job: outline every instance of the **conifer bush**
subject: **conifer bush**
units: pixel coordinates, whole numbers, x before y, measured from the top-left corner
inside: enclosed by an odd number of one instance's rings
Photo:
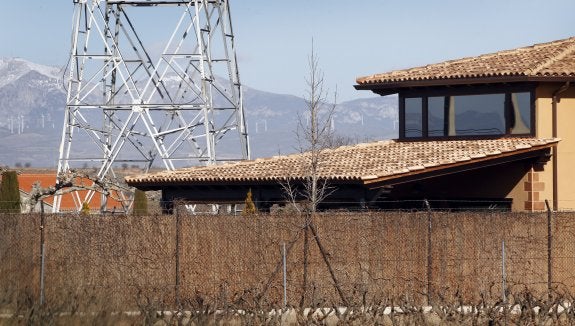
[[[88,203],[87,202],[83,202],[82,207],[80,213],[80,214],[84,216],[88,216],[90,213],[90,208]]]
[[[252,215],[256,213],[258,211],[257,210],[252,198],[252,193],[251,188],[250,188],[246,196],[245,203],[245,207],[242,213],[244,215]]]
[[[0,185],[0,212],[11,213],[21,213],[21,204],[19,186],[17,175],[16,171],[6,171],[2,173],[2,181]]]
[[[134,216],[144,216],[148,214],[148,209],[146,193],[140,189],[136,189],[134,194],[133,213]]]

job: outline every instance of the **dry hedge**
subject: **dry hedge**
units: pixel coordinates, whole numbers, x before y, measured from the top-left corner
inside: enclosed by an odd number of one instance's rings
[[[269,216],[195,216],[179,212],[177,216],[80,216],[48,215],[45,219],[45,285],[46,303],[52,307],[73,303],[75,311],[153,311],[157,310],[224,311],[265,311],[283,308],[284,294],[282,252],[284,244],[288,249],[286,269],[287,307],[298,306],[303,294],[306,307],[341,307],[343,302],[336,291],[325,260],[313,241],[309,253],[308,292],[302,293],[303,267],[303,218],[291,215]],[[313,221],[349,307],[388,307],[392,305],[410,305],[412,310],[425,304],[498,306],[504,298],[525,297],[549,299],[547,260],[551,259],[551,292],[563,301],[569,300],[575,285],[571,272],[575,266],[574,220],[572,213],[558,213],[553,216],[551,257],[548,256],[547,218],[545,214],[417,212],[364,212],[360,213],[324,213],[314,217]],[[0,310],[17,311],[38,302],[40,271],[40,215],[0,215]],[[505,280],[503,272],[503,241],[505,245]]]

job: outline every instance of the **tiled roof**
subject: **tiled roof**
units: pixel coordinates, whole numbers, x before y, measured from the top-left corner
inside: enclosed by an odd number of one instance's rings
[[[353,182],[363,184],[398,177],[410,172],[419,173],[462,164],[472,163],[549,147],[557,143],[560,139],[512,138],[500,138],[502,139],[473,140],[420,141],[416,142],[383,141],[347,146],[325,150],[322,154],[318,171],[319,177],[337,182]],[[305,178],[309,170],[309,153],[298,154],[246,161],[230,164],[188,168],[129,177],[125,179],[130,186],[149,186],[165,184],[187,184],[191,185],[233,183],[268,182],[274,183],[285,180],[300,180]]]
[[[47,187],[54,186],[56,182],[56,174],[27,174],[23,173],[18,175],[18,181],[20,190],[29,194],[35,182],[40,182],[40,187]],[[60,206],[61,211],[69,211],[76,210],[74,199],[72,193],[63,194]],[[90,204],[90,209],[99,209],[101,204],[101,196],[97,195],[92,200]],[[117,208],[121,208],[122,204],[112,198],[108,198],[107,205],[109,209]],[[52,204],[53,196],[49,196],[43,200],[46,204]],[[86,189],[79,191],[80,198],[84,198],[87,193]],[[86,183],[92,181],[77,179],[76,184]]]
[[[571,77],[575,77],[575,37],[511,50],[497,52],[495,53],[432,64],[426,66],[394,71],[358,78],[357,83],[361,86],[367,86],[371,84],[398,84],[417,81],[439,82],[445,80],[499,78],[527,78]]]

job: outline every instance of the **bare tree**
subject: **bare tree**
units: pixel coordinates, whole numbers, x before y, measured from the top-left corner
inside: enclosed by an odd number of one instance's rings
[[[319,66],[319,60],[312,43],[312,51],[308,58],[308,65],[309,73],[306,79],[307,90],[304,99],[306,103],[305,115],[300,115],[298,121],[298,127],[296,134],[305,163],[306,174],[303,183],[299,184],[289,180],[281,184],[288,200],[296,208],[298,213],[303,217],[303,234],[304,238],[303,259],[303,272],[302,295],[299,306],[304,307],[308,288],[308,262],[310,246],[310,231],[327,266],[335,286],[343,302],[347,302],[329,260],[329,256],[319,237],[313,220],[316,214],[319,204],[327,198],[333,190],[329,185],[326,179],[319,176],[322,165],[326,161],[325,152],[334,145],[334,136],[332,124],[337,101],[337,91],[334,92],[333,104],[328,104],[328,92],[324,87],[324,76]],[[297,205],[302,201],[304,202],[304,206]]]
[[[105,195],[119,202],[123,202],[120,194],[132,193],[132,191],[128,186],[107,178],[99,179],[89,173],[85,173],[74,170],[71,170],[65,173],[61,173],[57,178],[60,182],[53,186],[42,187],[39,182],[35,182],[29,195],[25,203],[29,212],[33,212],[39,202],[48,197],[62,195],[82,190],[91,190]],[[89,181],[86,183],[83,182],[79,183],[75,181],[79,179]],[[128,207],[125,208],[127,212]]]
[[[67,172],[59,174],[57,179],[61,181],[57,184],[44,187],[38,181],[34,183],[28,196],[22,204],[25,212],[33,212],[37,210],[38,203],[48,197],[62,195],[83,190],[93,191],[102,194],[119,202],[124,202],[120,194],[129,194],[134,193],[132,189],[126,185],[118,181],[107,178],[99,179],[92,174],[74,170],[71,170]],[[0,166],[0,174],[5,171],[11,171],[8,167]],[[77,180],[88,181],[78,183]],[[16,172],[22,174],[21,169]],[[126,211],[130,207],[125,207]]]
[[[307,89],[304,98],[306,105],[305,116],[300,115],[298,121],[298,125],[296,133],[300,147],[300,151],[305,153],[307,159],[306,176],[306,181],[301,195],[307,203],[307,208],[313,215],[316,211],[319,203],[325,199],[329,194],[329,188],[327,182],[319,178],[320,167],[324,161],[323,157],[325,150],[331,147],[334,136],[333,131],[331,127],[337,101],[337,90],[334,94],[333,104],[328,104],[328,92],[324,87],[324,77],[323,73],[319,67],[319,59],[316,54],[312,42],[312,48],[311,53],[308,58],[308,65],[309,73],[306,79],[306,83]]]
[[[347,146],[352,145],[357,143],[353,138],[348,136],[337,134],[333,134],[333,135],[326,144],[327,148],[337,148],[343,146]]]

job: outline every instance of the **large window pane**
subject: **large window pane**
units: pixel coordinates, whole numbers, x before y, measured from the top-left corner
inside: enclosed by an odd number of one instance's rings
[[[422,98],[405,98],[405,137],[422,137]]]
[[[472,135],[499,135],[505,133],[505,94],[486,94],[484,95],[476,95],[454,96],[450,102],[450,111],[454,113],[455,117],[454,122],[455,135],[459,136]]]
[[[511,134],[529,134],[531,130],[531,94],[528,92],[522,92],[520,93],[512,93],[511,96],[512,114],[513,118],[511,124]]]
[[[444,130],[444,117],[445,97],[428,97],[428,136],[432,137],[443,136],[445,135]]]

